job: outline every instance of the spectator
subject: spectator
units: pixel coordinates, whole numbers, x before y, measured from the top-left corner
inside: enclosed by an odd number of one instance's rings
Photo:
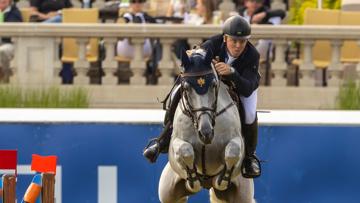
[[[271,10],[266,6],[264,4],[265,0],[245,0],[244,3],[245,7],[243,7],[239,10],[239,14],[249,21],[252,24],[270,24],[277,25],[281,23],[281,20],[286,16],[285,11],[281,10],[282,9]],[[268,52],[271,46],[271,41],[269,40],[259,40],[259,41],[256,47],[260,54],[261,58],[267,59]]]
[[[143,4],[144,4],[146,0],[130,0],[130,12],[125,13],[122,17],[123,17],[126,23],[156,23],[154,18],[150,16],[145,12],[143,10]],[[129,39],[126,39],[119,41],[117,45],[117,54],[124,57],[133,59],[134,55],[134,47],[129,43]],[[152,48],[151,44],[150,39],[145,39],[145,41],[143,49],[143,57],[145,58],[150,56],[152,52]]]
[[[145,74],[147,78],[147,84],[157,84],[157,78],[159,74],[157,67],[158,62],[161,57],[161,50],[159,42],[153,42],[148,38],[144,41],[143,52],[143,58],[150,58],[147,62],[147,66]],[[143,9],[144,4],[147,0],[130,0],[130,12],[125,13],[123,16],[124,21],[127,23],[156,23],[155,19],[146,13]],[[135,51],[134,47],[130,44],[129,39],[123,39],[117,43],[117,55],[132,59],[134,57]]]
[[[245,0],[245,6],[241,8],[240,7],[239,14],[241,15],[248,19],[250,23],[255,24],[280,24],[282,19],[285,17],[285,11],[278,9],[274,10],[270,10],[269,7],[265,6],[264,3],[265,0]]]
[[[196,8],[196,12],[194,13],[185,13],[184,16],[184,24],[198,25],[207,24],[211,24],[213,19],[212,20],[212,15],[215,7],[212,1],[201,0],[197,0],[195,8]],[[178,39],[173,45],[173,49],[175,54],[178,59],[180,59],[180,54],[182,49],[186,50],[190,49],[190,45],[187,43],[187,39]]]
[[[169,6],[168,5],[167,16],[170,17],[184,17],[185,14],[189,12],[193,5],[192,1],[184,0],[171,0]]]
[[[193,24],[197,25],[206,24],[212,24],[213,22],[213,12],[215,9],[215,7],[212,1],[198,0],[197,0],[196,5],[196,13],[192,13],[188,14],[184,20],[184,23],[187,24]]]
[[[245,0],[233,0],[233,4],[234,3],[236,8],[239,9],[241,9],[244,5],[244,1],[247,1]],[[271,0],[264,0],[263,3],[265,6],[270,7],[271,2],[269,1]],[[287,0],[283,0],[285,1]]]
[[[0,38],[0,79],[3,80],[5,75],[5,77],[7,77],[10,69],[10,62],[13,58],[14,54],[14,46],[11,42],[11,38]],[[22,22],[22,17],[20,12],[18,8],[13,4],[11,0],[0,0],[0,15],[2,15],[3,22]]]
[[[71,8],[72,4],[70,0],[30,0],[30,6],[32,14],[30,21],[34,21],[48,23],[61,23],[62,21],[62,17],[61,10],[65,8]]]

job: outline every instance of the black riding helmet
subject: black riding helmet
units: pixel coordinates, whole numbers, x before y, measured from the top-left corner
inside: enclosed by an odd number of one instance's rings
[[[223,27],[223,34],[224,34],[236,39],[249,39],[251,35],[251,29],[250,25],[246,20],[244,17],[237,15],[236,16],[232,16],[225,20]]]

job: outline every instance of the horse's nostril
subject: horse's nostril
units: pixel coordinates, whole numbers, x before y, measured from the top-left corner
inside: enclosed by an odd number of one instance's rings
[[[211,134],[211,130],[206,129],[203,129],[199,130],[199,132],[202,136],[206,137]]]
[[[212,142],[213,134],[213,130],[211,129],[207,129],[203,130],[199,130],[200,139],[201,139],[204,144],[210,144]]]

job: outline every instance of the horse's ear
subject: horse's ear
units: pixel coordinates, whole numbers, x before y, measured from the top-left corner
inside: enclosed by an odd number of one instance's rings
[[[185,67],[184,68],[190,64],[190,60],[187,54],[185,49],[181,49],[181,55],[180,59],[181,57],[181,62],[182,62],[181,66]]]
[[[209,50],[207,50],[205,57],[205,64],[211,64],[213,58],[213,54],[210,48]]]

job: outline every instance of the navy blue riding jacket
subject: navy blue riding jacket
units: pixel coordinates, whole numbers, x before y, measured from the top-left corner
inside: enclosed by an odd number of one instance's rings
[[[236,71],[230,75],[222,76],[222,79],[229,81],[235,86],[235,90],[237,94],[243,96],[248,97],[258,88],[259,84],[260,76],[259,71],[259,54],[255,47],[249,42],[247,42],[245,49],[239,57],[233,61],[231,65]],[[201,47],[208,51],[211,51],[214,59],[219,57],[220,62],[225,62],[227,57],[228,57],[227,52],[226,45],[223,39],[223,35],[221,34],[212,37],[203,43]]]

